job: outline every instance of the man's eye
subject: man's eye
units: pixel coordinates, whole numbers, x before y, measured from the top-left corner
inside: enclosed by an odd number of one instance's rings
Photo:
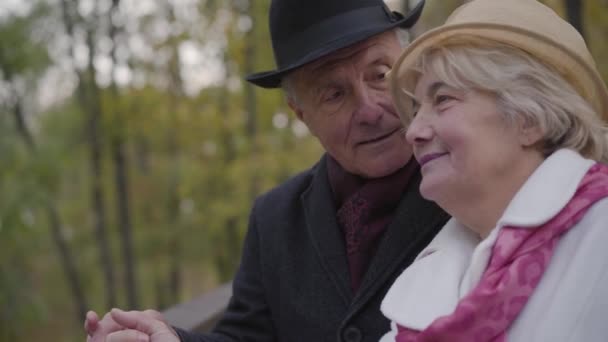
[[[331,101],[336,100],[342,96],[342,91],[335,90],[335,91],[328,92],[326,96],[323,97],[323,100],[327,102],[327,101]]]
[[[388,79],[388,75],[390,70],[390,68],[386,67],[383,66],[375,70],[374,76],[376,80],[383,81],[387,79]]]

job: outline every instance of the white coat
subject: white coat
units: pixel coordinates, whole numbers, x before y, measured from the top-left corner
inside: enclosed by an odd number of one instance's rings
[[[394,342],[397,323],[410,329],[423,330],[439,317],[452,313],[458,302],[476,286],[485,270],[491,255],[491,250],[500,229],[506,225],[531,228],[546,222],[555,216],[572,198],[578,185],[594,162],[584,158],[574,151],[562,149],[552,154],[534,172],[517,193],[488,237],[481,241],[477,235],[453,218],[397,279],[383,300],[380,311],[391,320],[392,330],[382,338],[381,342]],[[591,206],[584,217],[561,238],[553,256],[540,282],[526,305],[506,333],[507,341],[528,342],[608,342],[608,199],[602,199]]]

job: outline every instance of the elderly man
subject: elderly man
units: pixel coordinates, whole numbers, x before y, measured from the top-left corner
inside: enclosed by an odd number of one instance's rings
[[[405,142],[404,131],[390,97],[385,75],[402,49],[398,33],[414,24],[422,11],[423,2],[405,16],[389,10],[381,0],[273,0],[270,11],[270,29],[277,70],[249,75],[248,81],[265,88],[284,87],[290,107],[318,139],[327,152],[316,165],[256,199],[251,215],[240,267],[234,279],[233,296],[222,319],[210,334],[196,335],[168,326],[157,312],[123,312],[116,309],[99,322],[96,313],[89,312],[85,324],[90,341],[270,341],[377,341],[389,328],[389,323],[379,311],[380,303],[390,285],[434,236],[448,218],[437,206],[421,198],[418,189],[420,178],[418,166],[412,159],[412,148]]]

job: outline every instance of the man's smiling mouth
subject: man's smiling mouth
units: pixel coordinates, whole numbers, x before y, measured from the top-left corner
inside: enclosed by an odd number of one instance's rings
[[[386,134],[367,140],[363,141],[357,144],[360,145],[370,144],[381,141],[389,137],[394,134],[400,130],[400,128],[398,128],[394,130],[389,132]]]

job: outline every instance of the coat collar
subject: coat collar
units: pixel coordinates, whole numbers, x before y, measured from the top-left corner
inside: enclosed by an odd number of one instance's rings
[[[531,175],[514,197],[499,220],[497,226],[535,227],[544,224],[562,210],[574,195],[580,182],[588,171],[595,161],[584,158],[576,152],[568,149],[561,149],[549,156]]]
[[[426,328],[435,318],[451,313],[461,297],[459,285],[469,263],[470,256],[479,241],[479,237],[452,218],[434,239],[420,254],[412,264],[399,276],[386,295],[381,305],[381,310],[385,316],[403,326],[418,330]]]
[[[469,292],[479,282],[491,255],[491,250],[501,227],[512,226],[533,228],[546,222],[562,210],[573,196],[579,184],[589,169],[595,162],[584,158],[574,151],[563,149],[555,152],[544,161],[528,179],[514,197],[499,220],[497,226],[485,240],[481,241],[477,235],[454,219],[450,220],[430,244],[420,254],[414,263],[401,274],[388,292],[381,305],[381,311],[389,318],[403,326],[422,331],[437,318],[452,313],[460,299]]]

